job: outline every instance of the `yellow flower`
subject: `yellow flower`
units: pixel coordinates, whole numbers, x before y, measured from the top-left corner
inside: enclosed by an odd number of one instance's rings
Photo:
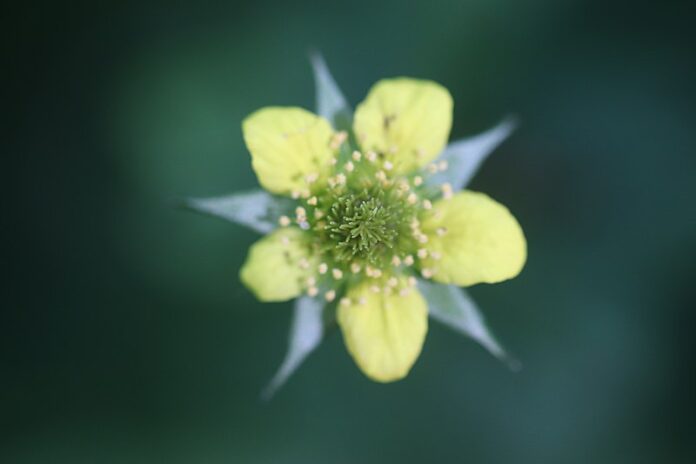
[[[254,112],[242,122],[243,134],[259,184],[274,195],[256,194],[189,203],[196,209],[241,222],[269,235],[253,245],[241,270],[241,281],[262,301],[284,301],[299,297],[288,357],[271,385],[276,389],[321,339],[321,315],[324,308],[333,308],[349,353],[366,376],[378,382],[390,382],[406,377],[421,352],[428,326],[428,314],[474,337],[496,354],[501,351],[467,298],[442,284],[461,286],[500,282],[517,276],[526,261],[526,242],[521,227],[508,209],[484,194],[461,189],[485,155],[511,131],[507,125],[471,140],[447,145],[452,122],[453,101],[449,92],[436,82],[401,77],[377,82],[356,110],[351,122],[349,108],[321,59],[314,57],[322,117],[297,107],[267,107]],[[460,156],[470,150],[471,160]],[[288,197],[284,204],[277,197]]]

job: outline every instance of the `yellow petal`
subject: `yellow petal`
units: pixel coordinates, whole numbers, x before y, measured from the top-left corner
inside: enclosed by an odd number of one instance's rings
[[[288,194],[295,190],[301,192],[309,187],[306,181],[307,176],[318,176],[319,182],[324,178],[329,170],[333,152],[329,145],[334,132],[326,120],[303,109],[291,107],[267,107],[254,112],[243,121],[242,128],[246,145],[251,154],[253,168],[261,185],[270,192],[281,194]]]
[[[526,241],[520,225],[507,208],[484,194],[470,191],[463,191],[454,195],[451,199],[438,201],[433,205],[434,215],[423,221],[422,229],[430,238],[428,245],[431,257],[423,261],[422,266],[436,270],[433,279],[439,282],[467,286],[479,283],[495,283],[514,277],[519,274],[526,261]],[[432,259],[433,253],[441,255],[439,260]]]
[[[285,301],[298,296],[302,293],[308,278],[316,268],[316,263],[310,255],[310,248],[304,233],[296,228],[279,229],[263,238],[251,246],[246,260],[240,272],[240,277],[242,281],[256,296],[261,301],[267,302],[278,301]]]
[[[376,381],[387,382],[398,380],[406,376],[420,353],[427,330],[427,305],[424,299],[416,289],[412,288],[407,295],[375,293],[370,289],[370,283],[366,282],[350,289],[347,294],[351,304],[339,304],[338,321],[342,331],[347,349],[365,375]]]
[[[366,99],[357,107],[354,122],[354,129],[363,149],[383,153],[394,165],[397,173],[407,173],[425,165],[436,158],[446,145],[452,124],[453,100],[447,89],[432,81],[403,78],[381,80],[372,87]]]

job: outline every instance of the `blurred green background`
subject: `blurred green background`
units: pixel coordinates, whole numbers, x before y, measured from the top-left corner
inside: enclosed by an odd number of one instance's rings
[[[541,0],[291,2],[260,0],[252,2],[55,2],[19,4],[3,13],[5,130],[6,247],[0,394],[1,463],[417,463],[421,462],[610,463],[696,463],[695,377],[696,171],[694,31],[688,2]],[[271,403],[262,403],[257,395],[283,358],[291,304],[258,304],[236,276],[255,234],[239,226],[174,210],[171,201],[182,196],[210,196],[257,186],[239,128],[243,117],[263,105],[313,106],[313,84],[306,51],[320,48],[337,80],[355,106],[378,78],[400,75],[429,78],[444,84],[455,98],[454,139],[485,130],[511,112],[521,119],[520,130],[491,157],[472,185],[509,206],[524,227],[529,243],[529,262],[520,277],[504,284],[471,289],[496,333],[525,366],[514,375],[480,347],[433,322],[422,355],[407,380],[386,386],[368,381],[348,357],[339,334],[334,332]]]

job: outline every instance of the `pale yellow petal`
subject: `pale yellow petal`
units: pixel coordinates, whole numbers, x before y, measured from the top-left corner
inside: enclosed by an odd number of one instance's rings
[[[453,100],[447,89],[432,81],[403,78],[381,80],[372,87],[365,100],[355,109],[354,130],[363,149],[381,153],[394,164],[397,173],[407,173],[425,165],[436,158],[444,148],[448,139],[452,122]]]
[[[484,194],[470,191],[463,191],[456,194],[450,199],[437,201],[433,207],[434,215],[423,221],[422,229],[430,238],[428,245],[430,256],[422,265],[435,271],[433,279],[439,282],[467,286],[479,283],[495,283],[515,277],[522,269],[526,260],[526,241],[520,225],[507,208]],[[439,260],[432,259],[432,255],[439,256]]]
[[[339,304],[338,319],[347,349],[361,370],[371,379],[381,382],[395,381],[405,377],[420,354],[427,330],[427,303],[415,288],[410,289],[407,295],[402,296],[398,292],[388,295],[371,291],[369,283],[364,283],[350,289],[347,294],[351,304]]]
[[[268,302],[275,301],[285,301],[298,296],[303,292],[307,279],[316,270],[316,263],[310,253],[310,246],[304,233],[296,228],[286,228],[277,230],[261,239],[251,246],[246,260],[240,272],[241,281],[253,292],[260,301]]]
[[[266,107],[255,112],[246,118],[242,125],[245,143],[252,157],[252,166],[261,185],[270,192],[287,195],[294,191],[301,192],[308,188],[307,177],[317,176],[317,182],[322,182],[331,168],[330,161],[334,154],[330,147],[333,131],[329,123],[324,119],[304,109],[292,107]]]

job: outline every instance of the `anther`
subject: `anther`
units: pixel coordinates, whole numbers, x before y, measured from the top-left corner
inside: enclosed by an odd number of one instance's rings
[[[373,151],[368,151],[365,155],[366,159],[370,162],[372,162],[376,161],[377,157],[377,154]]]
[[[297,217],[306,217],[306,210],[302,207],[297,207],[295,211]]]
[[[314,215],[316,219],[320,219],[324,216],[324,212],[322,210],[316,209],[314,211]]]
[[[407,202],[412,205],[414,205],[417,201],[417,197],[415,193],[410,193],[407,198]]]
[[[439,236],[444,236],[447,232],[447,228],[443,227],[438,227],[436,230],[436,234]]]
[[[313,297],[317,295],[318,293],[318,288],[314,286],[308,288],[307,293],[310,297]]]
[[[372,285],[371,287],[370,285],[370,290],[374,293],[379,293],[381,292],[381,288],[377,285]]]
[[[414,264],[414,259],[412,255],[408,255],[403,259],[403,263],[407,266],[410,266]]]
[[[320,176],[316,173],[310,173],[305,176],[305,180],[307,184],[311,184],[317,181],[319,177]]]
[[[361,270],[361,265],[355,262],[351,264],[351,272],[355,274],[359,273]]]
[[[422,185],[423,181],[423,178],[420,176],[415,176],[413,179],[413,183],[415,187]]]
[[[293,190],[291,193],[291,197],[294,199],[299,199],[300,195],[300,192],[296,190]]]
[[[336,175],[336,183],[339,185],[344,185],[346,182],[346,176],[342,173],[340,173]]]
[[[336,295],[336,294],[335,290],[330,290],[326,292],[324,296],[326,301],[329,302],[333,301],[335,299]]]
[[[348,306],[352,303],[351,302],[350,298],[346,297],[342,297],[339,303],[342,306]]]
[[[307,200],[307,203],[312,206],[316,206],[318,202],[317,198],[315,195]]]
[[[451,184],[447,183],[443,183],[441,187],[442,192],[444,200],[445,199],[451,199],[453,195],[453,190]]]
[[[282,215],[280,217],[278,221],[280,226],[285,227],[289,226],[291,222],[290,218],[288,216]]]
[[[339,269],[336,268],[332,269],[332,276],[337,280],[341,279],[343,276],[343,272]]]
[[[328,265],[325,263],[321,263],[318,267],[318,272],[321,274],[326,274],[326,273],[328,270]]]
[[[409,276],[407,280],[408,285],[411,287],[415,287],[417,284],[417,279],[413,276]]]
[[[348,134],[344,131],[340,131],[334,135],[330,143],[330,147],[334,150],[338,149],[345,141],[347,138]]]
[[[352,156],[353,160],[357,162],[360,161],[362,156],[360,152],[356,150],[357,151],[353,151]]]
[[[438,169],[441,171],[446,171],[448,168],[448,164],[447,160],[440,160],[438,164]]]
[[[410,289],[406,288],[402,288],[399,292],[399,295],[403,297],[408,296],[410,293]]]
[[[383,165],[384,169],[388,171],[392,170],[393,168],[393,164],[389,161],[385,161]]]
[[[391,287],[396,287],[398,284],[398,280],[396,277],[392,277],[388,279],[387,284]]]
[[[421,270],[421,274],[424,278],[428,279],[430,278],[434,275],[434,271],[428,268],[424,268]]]
[[[396,267],[397,267],[401,265],[401,260],[399,256],[395,255],[394,255],[391,260],[391,264]]]
[[[427,258],[428,254],[428,252],[426,249],[422,248],[417,251],[417,256],[421,259],[423,259]]]
[[[427,170],[430,174],[434,174],[437,173],[438,169],[438,166],[434,163],[432,163],[427,166]]]
[[[354,166],[353,162],[349,161],[344,165],[345,169],[347,172],[351,172],[354,170]]]
[[[375,175],[375,176],[378,180],[383,182],[386,181],[387,178],[385,172],[380,170]]]
[[[428,210],[432,209],[432,205],[431,201],[426,199],[427,200],[423,200],[422,205],[424,209]]]

